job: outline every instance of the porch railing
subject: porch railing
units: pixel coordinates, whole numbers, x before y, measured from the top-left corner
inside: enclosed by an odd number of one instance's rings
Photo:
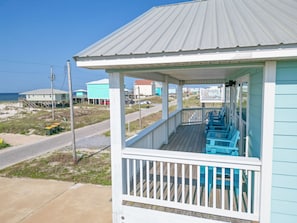
[[[258,158],[253,158],[226,156],[178,152],[146,149],[127,148],[122,151],[123,167],[123,200],[129,202],[173,208],[202,213],[249,220],[255,221],[259,221],[259,203],[261,164]]]
[[[207,119],[208,115],[208,112],[212,111],[219,112],[220,108],[208,107],[210,108],[203,107],[199,107],[201,108],[184,108],[182,111],[182,124],[194,124],[198,123],[199,124],[204,123]]]
[[[126,146],[129,147],[147,148],[154,149],[159,149],[166,141],[171,134],[175,132],[177,127],[181,124],[182,119],[181,118],[182,111],[175,111],[177,112],[174,112],[169,116],[168,120],[162,120],[158,121],[150,126],[146,128],[139,133],[132,137],[127,140],[126,141]]]

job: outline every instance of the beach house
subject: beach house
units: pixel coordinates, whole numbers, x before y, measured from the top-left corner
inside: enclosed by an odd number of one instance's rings
[[[96,81],[93,81],[86,83],[87,87],[87,89],[88,103],[93,104],[109,105],[109,79],[105,79],[107,78],[99,80]]]
[[[25,99],[22,100],[24,106],[28,106],[35,107],[37,106],[42,107],[51,107],[53,102],[55,106],[60,106],[64,107],[65,105],[69,105],[69,96],[68,92],[56,89],[37,89],[35,90],[29,91],[21,93],[20,94],[20,95],[24,95]]]
[[[155,95],[155,85],[154,81],[150,80],[135,80],[134,85],[134,94],[136,98],[144,96],[151,96]]]
[[[117,31],[74,56],[77,66],[92,69],[104,69],[109,75],[110,93],[112,188],[113,223],[128,223],[195,222],[209,223],[228,222],[293,223],[297,222],[297,80],[297,0],[202,0],[155,7],[148,11]],[[226,99],[223,109],[225,122],[231,124],[239,133],[238,154],[223,155],[206,153],[205,123],[209,108],[184,109],[182,103],[182,87],[189,84],[224,84]],[[125,75],[162,82],[162,118],[132,138],[125,139],[124,80]],[[177,88],[177,109],[170,114],[168,110],[168,84],[175,84]],[[197,117],[194,122],[191,121],[193,116]]]
[[[73,93],[73,99],[74,103],[80,103],[87,102],[88,98],[87,97],[87,90],[81,89],[77,89],[79,90],[75,90]]]

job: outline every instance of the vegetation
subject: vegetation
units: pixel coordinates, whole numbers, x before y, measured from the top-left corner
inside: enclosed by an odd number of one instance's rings
[[[52,111],[47,109],[37,109],[30,111],[29,109],[27,112],[23,111],[19,113],[15,116],[6,120],[0,122],[0,133],[30,134],[45,135],[45,131],[44,128],[52,123],[53,123],[52,116]],[[85,126],[93,124],[109,119],[109,109],[104,106],[83,105],[79,106],[74,106],[75,128],[79,128]],[[55,111],[55,122],[60,122],[62,129],[66,130],[70,130],[70,115],[69,108],[57,108]],[[126,107],[126,113],[130,113],[138,110],[137,106]]]
[[[95,152],[90,150],[80,151],[78,154],[80,158],[79,162],[76,164],[73,163],[72,152],[69,150],[60,151],[48,154],[44,156],[17,164],[0,171],[0,176],[7,177],[23,177],[45,179],[52,179],[75,182],[86,183],[98,184],[103,185],[111,185],[111,177],[110,154],[110,150],[108,149],[104,151],[99,153],[93,153]]]
[[[0,138],[0,150],[6,148],[10,146],[9,144],[4,141],[4,140]]]

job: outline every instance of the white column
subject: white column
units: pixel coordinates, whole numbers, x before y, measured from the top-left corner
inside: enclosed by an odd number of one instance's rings
[[[110,87],[109,91],[110,97],[110,120],[111,142],[111,156],[112,178],[112,209],[113,223],[121,223],[122,207],[122,193],[123,189],[122,184],[122,160],[121,156],[122,150],[125,145],[125,125],[124,86],[124,80],[123,76],[119,73],[110,73],[109,76],[109,81]]]
[[[182,88],[183,90],[183,85],[180,83],[177,88],[177,110],[181,110],[183,107],[183,95]]]
[[[261,154],[262,167],[261,178],[260,203],[260,223],[270,223],[271,209],[272,172],[273,146],[274,121],[275,99],[275,91],[276,69],[276,61],[270,61],[265,63],[263,79],[263,84],[262,115],[262,131]]]
[[[166,124],[165,133],[164,143],[167,144],[168,144],[169,131],[168,120],[169,115],[168,106],[169,106],[168,101],[168,84],[167,75],[165,78],[165,82],[162,83],[162,118],[163,120],[167,120]]]

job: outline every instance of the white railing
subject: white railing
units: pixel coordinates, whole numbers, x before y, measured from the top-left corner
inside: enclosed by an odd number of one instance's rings
[[[207,120],[208,114],[208,112],[212,111],[219,112],[221,108],[211,108],[201,107],[199,108],[184,108],[182,111],[182,124],[199,124],[203,123]]]
[[[143,130],[134,136],[126,140],[126,146],[129,147],[142,148],[159,149],[163,144],[167,142],[169,136],[176,131],[176,129],[181,123],[181,112],[183,111],[177,111],[169,115],[168,120],[160,120],[148,127]]]
[[[155,150],[147,149],[127,148],[122,151],[123,167],[123,200],[127,201],[178,209],[235,218],[257,221],[259,220],[259,207],[260,177],[261,161],[256,158],[252,158],[216,155]]]

